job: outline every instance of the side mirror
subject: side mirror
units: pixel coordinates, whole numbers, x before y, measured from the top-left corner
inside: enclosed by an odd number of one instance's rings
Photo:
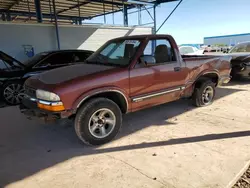
[[[156,64],[156,60],[155,60],[154,56],[148,55],[142,55],[140,58],[141,62],[145,63],[147,66]]]

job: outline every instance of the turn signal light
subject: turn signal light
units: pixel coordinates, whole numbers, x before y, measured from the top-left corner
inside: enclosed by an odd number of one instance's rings
[[[37,103],[38,107],[41,109],[42,109],[55,112],[66,110],[64,109],[66,108],[62,105],[58,105],[54,106],[42,104],[41,103]]]

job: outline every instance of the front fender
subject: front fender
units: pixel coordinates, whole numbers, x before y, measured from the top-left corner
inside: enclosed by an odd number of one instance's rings
[[[125,91],[120,88],[112,86],[111,87],[107,87],[97,88],[89,91],[83,94],[79,97],[77,99],[73,104],[73,107],[72,107],[74,111],[78,111],[77,110],[81,105],[82,104],[89,98],[95,95],[107,92],[116,92],[122,95],[126,101],[127,105],[127,112],[131,109],[130,104],[129,96],[128,95]]]

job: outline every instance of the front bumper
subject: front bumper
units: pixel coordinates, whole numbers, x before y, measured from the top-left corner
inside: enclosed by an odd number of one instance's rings
[[[19,105],[20,112],[24,114],[29,119],[40,119],[46,122],[49,122],[54,121],[59,119],[68,118],[73,115],[73,112],[69,110],[62,111],[58,112],[53,112],[45,110],[38,108],[37,103],[34,99],[29,98],[25,97],[23,100],[21,105]]]
[[[233,75],[239,77],[250,78],[250,66],[248,65],[247,65],[243,67],[237,67],[233,68],[232,72],[233,70]]]
[[[227,75],[225,76],[221,76],[219,80],[218,85],[226,84],[230,82],[231,78],[232,77]]]

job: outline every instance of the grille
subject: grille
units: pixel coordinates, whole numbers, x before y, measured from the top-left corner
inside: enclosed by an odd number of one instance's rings
[[[25,85],[24,89],[25,87],[25,94],[33,98],[36,98],[36,90],[32,88]]]

